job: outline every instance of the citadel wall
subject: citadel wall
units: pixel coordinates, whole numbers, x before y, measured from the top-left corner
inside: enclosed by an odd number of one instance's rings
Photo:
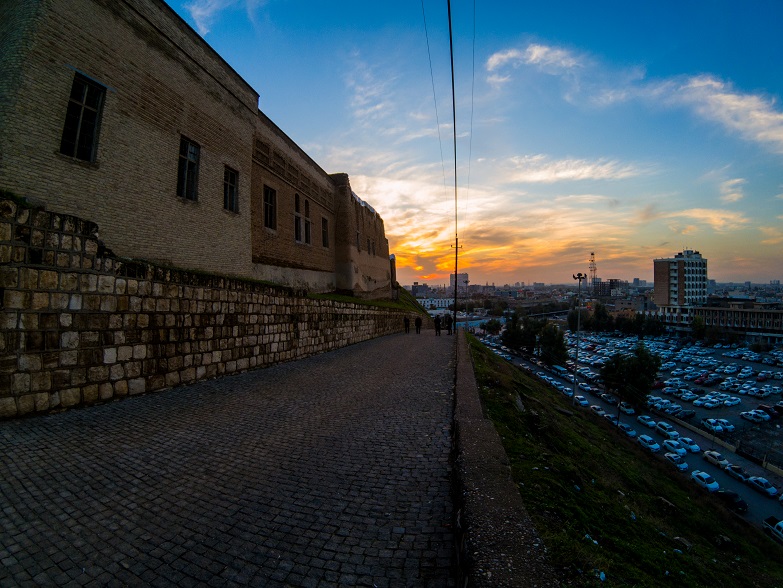
[[[0,199],[0,417],[6,418],[107,401],[309,356],[401,330],[405,312],[353,303],[311,299],[292,289],[225,277],[178,270],[143,262],[121,259],[107,252],[98,239],[98,225],[73,216],[24,206],[11,199]]]

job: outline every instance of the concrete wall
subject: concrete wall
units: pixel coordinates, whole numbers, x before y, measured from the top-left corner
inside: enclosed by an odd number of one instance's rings
[[[359,304],[310,299],[291,289],[211,275],[182,271],[110,255],[98,241],[98,225],[72,216],[25,207],[9,199],[0,199],[0,417],[9,417],[101,402],[301,358],[402,330],[404,312]]]

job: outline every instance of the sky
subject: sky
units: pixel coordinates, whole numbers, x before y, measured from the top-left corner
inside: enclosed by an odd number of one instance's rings
[[[447,0],[166,0],[260,95],[259,108],[329,173],[348,172],[353,190],[381,214],[400,283],[448,284],[454,270],[456,236],[459,273],[468,272],[471,284],[574,283],[573,273],[588,273],[589,254],[594,253],[600,279],[652,280],[653,261],[692,248],[707,258],[710,280],[765,283],[783,279],[783,6],[780,0],[555,1],[452,0],[454,97],[453,101]]]

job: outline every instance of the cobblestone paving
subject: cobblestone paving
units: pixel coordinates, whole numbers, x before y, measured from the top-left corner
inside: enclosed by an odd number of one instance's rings
[[[454,338],[427,332],[389,336],[297,362],[87,409],[0,423],[0,586],[319,586],[453,587],[449,450],[451,438]]]

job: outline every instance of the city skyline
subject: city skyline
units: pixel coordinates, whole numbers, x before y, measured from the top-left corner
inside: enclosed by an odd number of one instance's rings
[[[709,261],[709,278],[719,282],[764,283],[783,278],[783,137],[783,71],[774,65],[783,59],[783,4],[768,0],[740,6],[725,0],[682,4],[667,1],[641,6],[618,2],[530,5],[509,2],[475,6],[472,2],[452,1],[456,101],[460,271],[470,273],[473,283],[566,283],[574,272],[587,272],[589,253],[595,251],[599,277],[652,280],[653,261],[687,249],[699,250]],[[448,25],[445,2],[396,2],[392,11],[388,5],[348,0],[338,3],[301,3],[278,0],[167,0],[170,5],[261,95],[260,108],[329,173],[348,172],[354,190],[383,216],[400,283],[447,283],[454,270],[454,171]]]

